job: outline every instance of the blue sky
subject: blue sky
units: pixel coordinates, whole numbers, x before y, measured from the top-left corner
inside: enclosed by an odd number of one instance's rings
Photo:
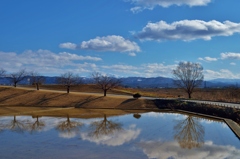
[[[15,72],[23,68],[29,71],[35,71],[43,75],[54,76],[70,71],[78,74],[81,76],[88,76],[95,71],[119,77],[137,76],[144,77],[155,77],[159,76],[172,77],[172,71],[180,61],[200,62],[204,68],[205,79],[226,78],[240,79],[240,19],[239,0],[123,0],[60,0],[56,1],[46,0],[37,1],[29,0],[0,0],[0,68],[4,68],[9,72]]]

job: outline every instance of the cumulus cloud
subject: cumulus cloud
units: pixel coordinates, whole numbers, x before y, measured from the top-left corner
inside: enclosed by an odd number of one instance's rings
[[[134,66],[129,65],[117,64],[116,65],[106,66],[102,66],[102,68],[108,69],[112,69],[116,71],[120,71],[133,70],[137,70],[138,68]]]
[[[77,44],[69,42],[65,42],[67,43],[63,43],[59,44],[60,49],[61,48],[72,49],[73,50],[77,48]]]
[[[130,54],[129,52],[129,56],[136,56],[136,53],[131,52]]]
[[[128,75],[129,76],[134,76],[151,77],[158,77],[156,76],[170,77],[172,72],[172,69],[176,67],[176,65],[165,65],[161,63],[150,63],[146,64],[143,64],[139,66],[135,66],[123,64],[119,64],[107,66],[102,66],[102,68],[110,70],[115,70],[113,71],[124,73]]]
[[[175,65],[165,65],[161,63],[149,63],[147,64],[143,64],[142,66],[142,70],[143,68],[146,77],[151,77],[155,76],[155,77],[157,76],[170,77],[172,73],[172,70],[177,66]]]
[[[217,58],[205,57],[203,58],[197,58],[200,60],[208,62],[217,61],[218,59]]]
[[[230,36],[234,34],[235,33],[240,33],[240,23],[236,23],[229,21],[224,21],[223,23],[215,20],[209,21],[208,22],[200,20],[180,20],[182,21],[177,21],[170,24],[164,21],[160,21],[155,23],[150,22],[142,29],[143,30],[134,35],[141,40],[154,40],[158,41],[171,40],[177,40],[190,41],[198,39],[209,40],[213,37],[218,36]]]
[[[231,62],[230,65],[235,66],[236,64],[237,63]]]
[[[226,146],[219,145],[215,145],[212,141],[207,141],[202,147],[189,150],[190,149],[182,149],[176,141],[167,142],[155,141],[148,141],[140,143],[140,147],[142,148],[144,153],[150,158],[160,158],[158,159],[165,158],[179,158],[177,159],[190,158],[198,159],[207,158],[228,158],[235,159],[239,158],[240,154],[240,150],[233,146],[226,145]]]
[[[102,51],[119,52],[127,52],[131,53],[134,52],[138,52],[140,51],[140,47],[137,44],[137,43],[131,41],[123,38],[123,37],[115,35],[109,35],[111,36],[99,37],[94,38],[96,39],[91,39],[88,41],[83,41],[80,46],[81,49],[98,51]]]
[[[59,57],[64,59],[67,60],[82,60],[97,61],[101,61],[102,59],[98,57],[84,56],[79,55],[66,52],[60,52],[59,55]]]
[[[233,59],[240,60],[240,53],[226,52],[228,53],[221,53],[221,59],[224,59],[222,60],[227,59]]]
[[[44,50],[40,49],[36,51],[29,50],[25,51],[22,53],[18,54],[14,52],[1,52],[0,50],[0,57],[1,57],[0,61],[3,68],[7,69],[8,72],[12,72],[16,71],[16,68],[25,68],[31,70],[35,69],[34,70],[42,73],[51,74],[61,73],[64,71],[84,72],[88,72],[88,70],[96,68],[96,65],[94,64],[83,62],[85,63],[80,63],[80,61],[101,61],[102,59],[97,57],[85,56],[83,56],[66,52],[54,53],[48,50]],[[71,68],[71,70],[67,70],[65,69],[66,67]]]
[[[211,2],[211,0],[128,0],[126,1],[130,2],[136,6],[132,8],[131,7],[131,11],[135,13],[143,10],[146,9],[152,10],[153,8],[157,6],[168,7],[172,5],[178,5],[176,6],[187,5],[191,7],[194,6],[204,6]]]
[[[234,79],[238,79],[240,78],[240,74],[238,74],[234,73],[227,69],[221,69],[218,71],[211,70],[207,69],[208,70],[204,70],[204,76],[206,79],[210,79],[223,78]]]

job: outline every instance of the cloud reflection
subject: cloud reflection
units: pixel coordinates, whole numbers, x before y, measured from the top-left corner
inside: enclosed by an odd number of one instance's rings
[[[201,159],[205,158],[210,159],[239,159],[240,154],[240,150],[236,148],[233,146],[226,145],[226,146],[214,144],[212,141],[207,141],[202,147],[198,148],[194,148],[190,150],[188,149],[184,149],[179,146],[178,142],[174,141],[167,142],[157,141],[144,141],[146,142],[142,142],[139,144],[145,154],[150,158],[165,159],[170,159],[168,158],[175,159],[184,159],[188,158]]]
[[[128,127],[128,129],[123,130],[123,129],[116,131],[110,135],[105,135],[105,134],[100,137],[93,136],[88,133],[81,133],[81,137],[83,140],[87,140],[91,142],[93,142],[97,144],[101,144],[111,146],[118,146],[123,145],[123,144],[128,142],[137,138],[141,131],[140,129],[137,129],[135,125],[132,125]]]

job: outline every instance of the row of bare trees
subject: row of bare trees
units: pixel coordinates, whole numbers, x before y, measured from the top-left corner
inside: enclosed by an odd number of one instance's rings
[[[10,77],[11,83],[13,83],[13,86],[16,87],[17,87],[17,83],[18,84],[22,81],[26,79],[28,77],[30,77],[30,83],[36,86],[37,90],[39,90],[39,85],[43,83],[44,81],[44,76],[41,76],[38,72],[32,71],[33,72],[28,72],[24,69],[22,69],[16,72],[8,74],[5,73],[7,72],[3,69],[0,69],[0,77],[4,77],[6,76]]]
[[[190,98],[196,87],[198,87],[202,84],[204,77],[203,72],[203,68],[200,64],[196,63],[186,62],[180,62],[177,67],[177,68],[173,70],[174,82],[177,87],[181,88],[187,93],[189,98]],[[121,84],[121,81],[118,79],[110,76],[104,75],[98,72],[96,72],[91,75],[94,81],[94,82],[99,88],[103,90],[104,94],[105,97],[106,95],[108,90],[117,87]],[[9,74],[10,77],[14,86],[15,87],[16,87],[18,83],[24,80],[27,75],[31,77],[31,83],[36,86],[37,90],[39,90],[39,85],[44,82],[44,77],[40,75],[36,72],[27,73],[25,69],[22,69],[15,73],[13,73]],[[70,87],[77,85],[82,83],[82,79],[77,75],[74,74],[74,73],[68,72],[61,75],[58,80],[58,83],[64,85],[66,88],[68,94],[70,91]],[[5,69],[0,69],[0,77],[5,75],[6,73]]]
[[[17,84],[29,77],[30,81],[29,81],[32,85],[36,86],[37,91],[38,90],[40,89],[40,85],[44,83],[45,79],[43,75],[42,77],[38,72],[32,71],[33,72],[28,72],[24,69],[19,70],[18,72],[12,73],[11,73],[7,75],[5,70],[4,69],[0,69],[0,77],[8,76],[13,84],[14,87],[17,87]],[[103,90],[104,96],[106,96],[108,90],[110,90],[119,86],[120,86],[121,82],[120,80],[111,76],[105,75],[102,74],[98,72],[94,72],[91,76],[92,76],[94,82],[98,88]],[[76,74],[75,74],[71,72],[67,72],[62,74],[58,77],[56,82],[59,84],[60,84],[67,88],[66,89],[67,93],[70,93],[70,88],[77,85],[82,84],[83,84],[83,79]]]

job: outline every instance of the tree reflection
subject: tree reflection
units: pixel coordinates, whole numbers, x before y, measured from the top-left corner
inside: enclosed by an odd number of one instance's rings
[[[42,130],[44,128],[45,124],[43,121],[39,121],[39,116],[36,116],[37,119],[36,120],[33,124],[30,125],[30,129],[31,133]]]
[[[174,127],[175,132],[174,139],[176,139],[178,142],[181,148],[187,148],[189,149],[197,147],[201,147],[204,143],[204,132],[205,134],[204,128],[200,123],[198,119],[191,116],[188,116],[187,118],[181,121],[178,121],[178,122]]]
[[[6,126],[1,122],[0,125],[0,133],[3,132]]]
[[[122,130],[122,125],[121,123],[117,123],[109,120],[108,121],[105,113],[104,115],[104,119],[102,121],[98,121],[92,122],[90,126],[92,130],[90,134],[92,136],[98,138],[105,135],[110,135],[117,131]]]
[[[8,124],[5,126],[12,131],[20,133],[23,133],[25,129],[26,131],[27,127],[25,124],[27,124],[23,122],[25,121],[19,121],[17,120],[15,115],[14,114],[14,119]]]
[[[83,124],[80,122],[75,121],[71,121],[69,115],[67,115],[67,120],[59,123],[57,126],[57,130],[58,130],[63,133],[69,136],[71,136],[72,132],[80,131],[79,130],[79,129]]]

